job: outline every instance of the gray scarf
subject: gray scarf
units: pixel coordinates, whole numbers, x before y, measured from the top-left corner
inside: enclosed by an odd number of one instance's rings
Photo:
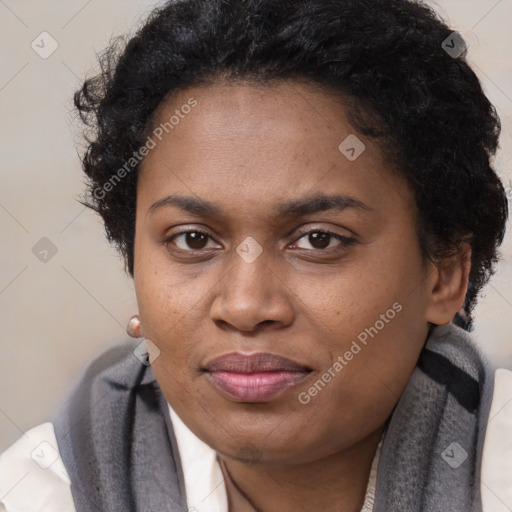
[[[374,512],[481,512],[480,471],[484,437],[493,391],[493,369],[466,332],[452,324],[433,329],[409,381],[389,420],[379,463]],[[61,456],[71,480],[71,491],[77,512],[187,512],[183,473],[166,401],[150,367],[144,366],[133,354],[134,344],[128,344],[110,350],[93,362],[53,422]]]

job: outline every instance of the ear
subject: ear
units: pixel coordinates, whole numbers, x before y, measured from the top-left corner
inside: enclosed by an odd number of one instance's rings
[[[449,258],[443,260],[434,265],[429,292],[429,302],[426,313],[426,321],[438,325],[444,325],[449,323],[462,306],[467,291],[471,264],[471,249],[468,243],[464,243],[457,254]]]

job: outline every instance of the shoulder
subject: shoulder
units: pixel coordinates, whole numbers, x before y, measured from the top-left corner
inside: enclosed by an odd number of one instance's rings
[[[71,491],[69,476],[62,458],[56,433],[59,425],[59,415],[50,422],[43,423],[29,430],[4,452],[0,456],[0,511],[15,512],[75,512]],[[144,343],[130,341],[115,346],[107,350],[92,361],[81,375],[67,399],[62,405],[60,413],[72,419],[77,407],[88,408],[99,392],[104,393],[105,389],[120,388],[129,389],[146,381],[150,382],[155,378],[146,364]]]
[[[450,325],[436,329],[429,348],[448,357],[458,368],[483,385],[481,389],[481,399],[485,404],[486,414],[480,428],[484,431],[480,473],[480,488],[483,508],[483,512],[510,512],[512,508],[512,371],[505,368],[497,368],[489,361],[473,335],[457,327]],[[467,381],[463,387],[467,390]],[[453,343],[455,337],[457,342]]]
[[[9,512],[71,512],[75,511],[70,489],[70,481],[64,465],[59,453],[52,423],[48,422],[35,427],[28,431],[16,442],[0,455],[0,509]]]
[[[509,512],[512,508],[512,371],[500,367],[494,374],[494,387],[490,411],[487,424],[482,457],[481,478],[481,489],[484,512]]]

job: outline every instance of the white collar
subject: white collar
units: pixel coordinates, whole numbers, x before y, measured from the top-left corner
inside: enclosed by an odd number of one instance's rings
[[[227,498],[222,471],[216,459],[216,452],[193,433],[181,420],[169,405],[170,415],[177,443],[183,471],[187,500],[188,510],[196,512],[228,512]]]

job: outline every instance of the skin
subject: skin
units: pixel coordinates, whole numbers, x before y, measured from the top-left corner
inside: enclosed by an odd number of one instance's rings
[[[367,148],[355,161],[349,161],[337,147],[354,129],[348,124],[342,100],[313,84],[281,82],[272,86],[219,82],[178,92],[159,107],[154,125],[164,122],[192,97],[199,103],[151,150],[142,165],[137,192],[134,280],[144,334],[161,350],[152,367],[165,397],[187,426],[220,454],[236,484],[260,511],[291,510],[360,511],[372,461],[385,423],[409,379],[428,334],[428,323],[447,324],[460,307],[466,291],[469,266],[467,249],[449,260],[434,264],[422,257],[418,241],[416,204],[407,185],[391,171],[376,143],[358,135]],[[214,387],[202,369],[207,361],[232,351],[269,352],[289,358],[313,369],[305,380],[266,403],[241,403],[227,398]],[[397,302],[403,309],[320,391],[305,405],[298,400],[348,349],[360,333],[377,322]],[[283,216],[273,215],[277,204],[318,195],[343,194],[366,205]],[[151,209],[152,205],[173,194],[213,202],[222,211],[218,214],[191,213],[171,204]],[[256,239],[263,252],[249,264],[235,250],[248,236]],[[352,240],[349,244],[332,237],[322,245],[306,234],[325,229]],[[199,230],[210,234],[198,242],[177,233]]]

